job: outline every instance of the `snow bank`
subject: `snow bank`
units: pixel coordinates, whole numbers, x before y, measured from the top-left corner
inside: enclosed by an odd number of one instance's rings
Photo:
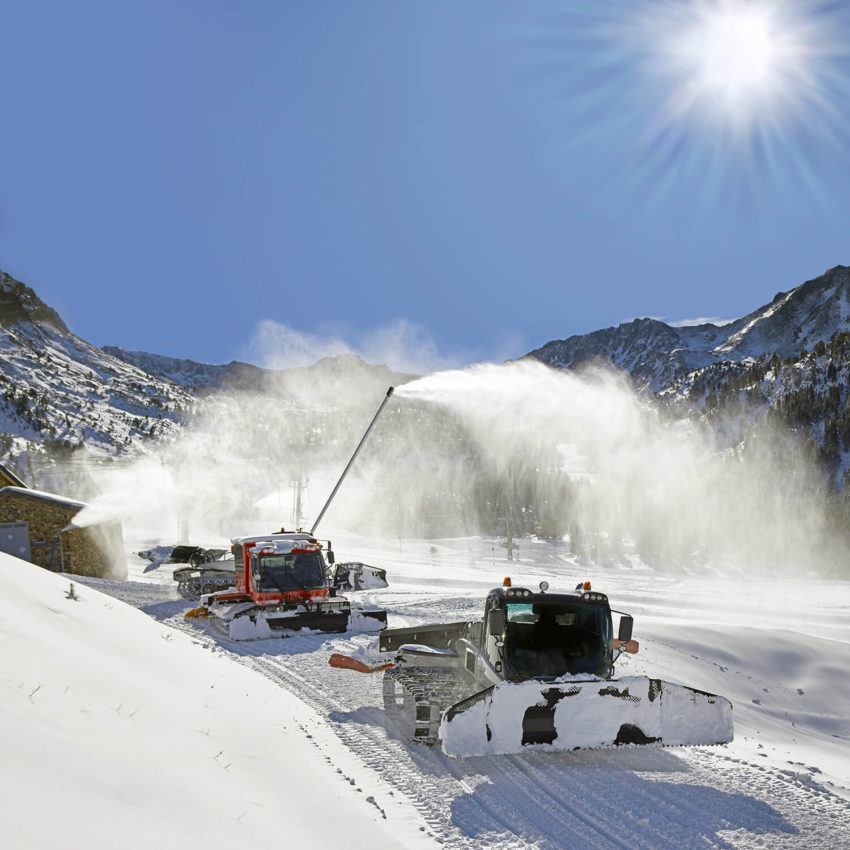
[[[780,769],[809,772],[843,796],[850,799],[850,720],[846,709],[850,702],[850,679],[846,672],[849,642],[779,629],[754,628],[749,626],[680,626],[653,619],[643,623],[641,653],[618,665],[621,671],[650,672],[654,675],[685,677],[688,684],[723,694],[734,704],[735,740],[728,749],[737,757],[769,763]],[[810,618],[813,632],[820,626],[818,606],[812,604]]]
[[[234,846],[367,847],[407,847],[426,843],[415,815],[361,792],[320,750],[316,738],[329,737],[323,721],[300,701],[261,675],[201,646],[191,636],[168,629],[134,608],[77,583],[71,599],[69,580],[0,554],[0,752],[0,812],[4,847],[42,848],[60,846],[113,849],[118,841],[137,848]]]

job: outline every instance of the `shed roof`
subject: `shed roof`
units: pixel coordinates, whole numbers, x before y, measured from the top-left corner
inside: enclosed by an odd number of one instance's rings
[[[13,486],[24,488],[26,488],[26,484],[8,467],[0,463],[0,480],[4,477],[11,481]]]
[[[39,501],[47,502],[71,508],[81,509],[87,506],[85,503],[57,495],[41,491],[34,490],[23,487],[8,486],[0,488],[0,499],[9,496],[19,496]]]

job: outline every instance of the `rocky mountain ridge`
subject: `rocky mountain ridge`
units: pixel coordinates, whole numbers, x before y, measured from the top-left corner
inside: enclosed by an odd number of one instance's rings
[[[269,369],[238,361],[220,365],[206,364],[188,359],[175,358],[138,351],[130,351],[114,346],[103,346],[103,351],[150,374],[170,381],[201,396],[216,391],[240,392],[247,391],[266,391],[277,394],[309,390],[321,394],[323,385],[330,384],[335,392],[339,390],[339,384],[346,382],[373,384],[377,387],[397,386],[414,379],[416,375],[395,372],[385,365],[368,364],[356,354],[342,354],[322,358],[310,366],[281,369]]]
[[[171,357],[140,351],[129,351],[116,346],[106,345],[101,349],[112,357],[134,366],[149,374],[172,382],[190,391],[200,391],[228,387],[261,388],[264,378],[264,374],[268,371],[254,365],[238,361],[220,365],[202,363],[189,359]]]
[[[344,394],[379,398],[390,384],[397,385],[415,377],[393,372],[385,366],[372,366],[353,355],[339,355],[301,369],[271,370],[236,361],[221,366],[111,347],[97,348],[71,332],[58,313],[42,301],[31,288],[0,271],[0,462],[8,464],[30,483],[42,483],[45,468],[72,465],[83,466],[144,453],[153,447],[152,440],[175,441],[187,421],[197,418],[222,395],[248,393],[267,400],[278,410],[301,406],[308,400],[330,408]]]
[[[639,388],[645,388],[652,394],[656,405],[674,418],[690,417],[711,422],[730,445],[744,445],[756,425],[766,419],[794,432],[811,443],[812,451],[835,490],[842,490],[850,472],[850,267],[839,266],[789,291],[778,293],[770,303],[729,324],[675,327],[653,319],[640,319],[601,331],[551,342],[527,355],[559,368],[575,369],[591,363],[627,371]]]
[[[824,274],[789,291],[778,293],[772,301],[744,317],[723,325],[709,323],[679,327],[667,324],[657,319],[644,318],[587,334],[551,341],[525,355],[559,368],[576,368],[588,362],[600,362],[626,371],[640,384],[657,393],[667,390],[693,372],[726,362],[739,362],[773,353],[786,359],[813,348],[819,342],[827,342],[836,332],[850,332],[850,267],[836,266]]]
[[[202,518],[253,514],[259,493],[281,507],[280,482],[320,491],[333,482],[388,384],[397,385],[412,377],[367,364],[354,355],[338,355],[301,369],[265,370],[236,362],[218,366],[114,348],[98,349],[73,334],[30,289],[6,276],[2,288],[5,309],[0,326],[0,462],[7,463],[31,485],[52,490],[43,470],[81,467],[99,474],[84,485],[97,489],[105,462],[152,452],[155,490],[163,469],[190,492],[197,486],[204,494]],[[777,297],[770,304],[731,324],[678,328],[646,319],[571,340],[552,365],[573,369],[592,359],[628,371],[662,415],[711,423],[710,432],[728,440],[716,456],[740,457],[758,442],[752,437],[762,420],[771,420],[809,440],[811,459],[828,474],[821,476],[806,456],[807,478],[832,484],[833,495],[817,484],[835,527],[846,527],[841,491],[850,462],[850,330],[846,330],[848,269],[841,267]],[[640,526],[600,527],[592,483],[569,475],[548,453],[552,446],[521,446],[510,476],[505,476],[484,444],[450,411],[410,401],[390,407],[358,462],[369,484],[361,492],[379,500],[378,509],[365,497],[352,507],[370,527],[381,521],[389,534],[438,537],[473,533],[508,534],[506,517],[512,517],[512,533],[534,533],[557,538],[567,533],[576,552],[599,553],[605,540],[639,545],[647,559],[666,549],[664,529],[641,537]],[[669,546],[687,560],[690,556],[675,535]],[[643,503],[639,493],[626,499],[630,510]],[[427,483],[420,488],[406,486],[412,479]],[[193,495],[189,501],[200,512],[199,499]]]
[[[55,311],[41,301],[31,288],[0,272],[0,448],[5,459],[18,458],[25,467],[28,459],[46,449],[62,452],[84,444],[96,456],[112,456],[141,447],[152,437],[165,438],[175,435],[194,404],[192,396],[171,382],[164,381],[109,355],[71,332]],[[25,478],[28,469],[20,469]]]
[[[174,439],[205,398],[221,393],[256,392],[333,407],[338,397],[360,393],[367,397],[415,377],[365,363],[354,355],[338,355],[300,369],[270,370],[237,361],[216,365],[107,346],[100,350],[70,332],[60,316],[25,285],[0,271],[0,449],[6,459],[43,447],[68,450],[81,445],[100,455],[113,457],[143,451],[150,438]],[[731,323],[678,327],[648,318],[546,344],[526,355],[560,368],[576,369],[591,361],[626,371],[675,416],[738,419],[744,423],[770,410],[793,428],[806,429],[824,452],[838,482],[850,465],[850,412],[847,408],[850,355],[843,334],[850,334],[850,268],[839,265],[819,277],[777,295],[770,303]]]
[[[69,333],[68,329],[57,312],[42,302],[31,288],[13,278],[5,272],[0,269],[0,325],[5,326],[22,321],[37,322],[47,324],[64,333]]]

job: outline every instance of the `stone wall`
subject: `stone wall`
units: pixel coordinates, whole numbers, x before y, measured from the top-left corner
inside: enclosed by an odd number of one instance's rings
[[[82,528],[66,529],[72,519],[82,509],[79,505],[21,493],[0,491],[0,522],[28,522],[32,562],[43,567],[74,574],[106,578],[126,579],[126,564],[123,552],[123,538],[120,523],[105,523]]]

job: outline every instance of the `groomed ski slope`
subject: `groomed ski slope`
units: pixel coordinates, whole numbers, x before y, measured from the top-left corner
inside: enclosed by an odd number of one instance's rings
[[[163,702],[163,728],[147,727],[126,762],[146,763],[145,734],[161,741],[157,779],[149,789],[132,766],[123,771],[135,778],[123,800],[104,782],[81,786],[74,811],[107,810],[113,824],[126,824],[126,815],[141,808],[152,821],[190,835],[200,807],[229,838],[243,809],[252,816],[254,830],[265,828],[265,789],[274,788],[275,814],[337,826],[327,815],[327,797],[340,792],[357,815],[371,808],[380,822],[366,820],[373,847],[435,840],[450,847],[631,848],[850,848],[850,687],[846,673],[850,628],[850,583],[721,581],[660,575],[638,565],[605,568],[578,567],[561,547],[541,541],[521,541],[520,562],[507,563],[504,552],[487,539],[405,542],[392,546],[335,535],[337,553],[388,569],[388,589],[348,595],[387,607],[391,626],[479,617],[486,592],[506,574],[531,587],[544,578],[555,588],[569,588],[584,578],[609,595],[613,608],[633,613],[641,654],[618,663],[618,675],[651,675],[725,695],[733,700],[736,740],[726,747],[618,749],[564,753],[529,751],[509,756],[451,760],[437,748],[410,745],[382,710],[381,679],[327,667],[330,652],[370,652],[375,640],[369,636],[301,634],[291,638],[237,643],[223,639],[206,626],[181,618],[190,601],[178,599],[167,567],[143,573],[145,562],[129,558],[130,583],[85,582],[141,609],[147,620],[115,601],[122,620],[146,622],[144,641],[153,645],[141,665],[119,647],[96,649],[103,666],[126,671],[122,686],[139,704],[156,690]],[[223,680],[236,683],[267,728],[254,731],[232,704],[210,725],[198,720],[198,691],[204,691],[204,706]],[[253,768],[243,797],[202,794],[203,801],[174,802],[223,771],[214,758],[220,752],[245,775],[247,761]],[[311,764],[325,785],[314,808],[282,791],[295,765]],[[28,687],[37,685],[32,676],[10,686],[4,670],[3,681],[16,692],[16,723],[33,716]],[[48,640],[19,639],[18,651],[39,657],[64,639],[54,622]],[[159,677],[178,676],[184,651],[197,666],[177,691]],[[58,696],[44,718],[57,717],[53,739],[67,739]],[[281,764],[265,751],[300,746],[295,759]],[[123,704],[100,712],[110,727],[126,719]],[[328,847],[327,833],[305,833],[303,846]],[[26,756],[23,747],[3,767],[4,784],[12,764]],[[215,737],[209,748],[182,740],[206,739],[205,729]],[[44,768],[58,769],[53,752],[43,752]],[[33,770],[30,792],[36,794],[41,770]],[[129,687],[140,671],[145,681]]]

